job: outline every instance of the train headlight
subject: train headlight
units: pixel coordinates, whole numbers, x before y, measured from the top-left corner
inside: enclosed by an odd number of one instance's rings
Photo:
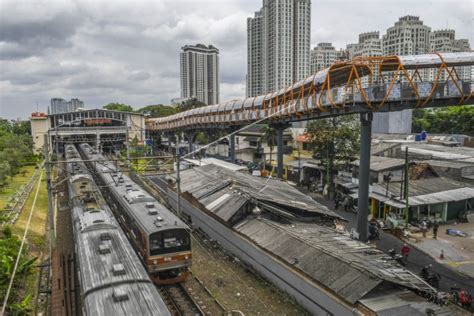
[[[189,258],[187,255],[183,258],[186,260],[190,259]]]
[[[157,264],[157,260],[153,260],[153,264],[156,265]]]

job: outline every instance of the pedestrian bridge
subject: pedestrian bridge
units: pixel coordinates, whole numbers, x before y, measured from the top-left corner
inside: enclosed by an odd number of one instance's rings
[[[464,52],[462,53],[441,53],[409,56],[365,57],[356,58],[351,61],[339,62],[292,85],[269,94],[197,108],[166,117],[147,119],[147,130],[161,132],[180,130],[192,130],[212,128],[226,128],[230,126],[242,126],[260,120],[266,119],[273,124],[294,122],[345,114],[369,112],[390,112],[423,107],[438,107],[462,104],[474,104],[472,75],[471,68],[474,63],[474,52]],[[460,70],[464,72],[464,77],[459,75]]]

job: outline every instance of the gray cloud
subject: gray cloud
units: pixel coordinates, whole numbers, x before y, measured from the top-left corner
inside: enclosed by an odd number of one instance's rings
[[[45,110],[51,97],[59,96],[66,98],[78,97],[84,100],[88,107],[98,107],[113,101],[127,103],[139,107],[149,104],[168,103],[170,99],[179,96],[179,53],[182,46],[195,43],[212,44],[220,49],[221,101],[245,96],[246,54],[246,19],[261,7],[261,1],[249,0],[229,0],[223,1],[207,0],[113,1],[99,1],[1,0],[0,5],[0,58],[2,62],[0,77],[0,117],[25,117],[39,105],[39,110]],[[356,41],[358,33],[373,30],[380,30],[381,34],[401,16],[408,14],[419,15],[423,21],[434,29],[449,27],[455,29],[458,38],[468,38],[473,44],[472,9],[470,0],[357,0],[312,0],[312,45],[325,41],[333,42],[337,49]]]
[[[47,20],[26,22],[19,20],[10,21],[4,19],[0,19],[0,41],[3,45],[0,45],[0,59],[14,59],[40,55],[44,54],[46,50],[57,49],[66,49],[72,47],[70,39],[80,24],[82,19],[67,13],[56,15]]]

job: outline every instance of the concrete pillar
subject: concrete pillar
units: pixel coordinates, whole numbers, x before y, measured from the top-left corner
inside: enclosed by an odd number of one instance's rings
[[[196,134],[198,132],[194,131],[191,131],[187,133],[188,143],[189,149],[189,153],[192,153],[194,150],[193,142]],[[190,158],[194,157],[194,153],[192,156],[191,154],[189,158]]]
[[[168,147],[168,151],[171,155],[173,152],[172,143],[173,133],[167,133]]]
[[[357,231],[359,235],[359,240],[365,242],[368,240],[367,231],[367,222],[369,205],[368,204],[370,169],[371,134],[372,121],[373,117],[372,112],[360,113],[361,132],[360,139],[361,139],[360,150],[359,180],[358,197]]]
[[[277,135],[277,177],[281,179],[283,178],[283,143],[283,133],[285,129],[289,127],[289,125],[285,124],[279,124],[274,126],[272,126],[276,129]]]
[[[230,162],[233,163],[235,163],[236,159],[235,152],[235,134],[232,134],[230,137],[229,155],[231,160]]]
[[[176,133],[175,136],[176,143],[175,154],[178,158],[179,156],[179,148],[180,138],[179,133]]]

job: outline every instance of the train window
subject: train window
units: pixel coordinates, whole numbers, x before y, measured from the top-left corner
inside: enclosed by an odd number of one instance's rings
[[[160,254],[176,252],[190,250],[190,244],[189,233],[184,229],[171,229],[150,235],[150,254],[151,256]]]

